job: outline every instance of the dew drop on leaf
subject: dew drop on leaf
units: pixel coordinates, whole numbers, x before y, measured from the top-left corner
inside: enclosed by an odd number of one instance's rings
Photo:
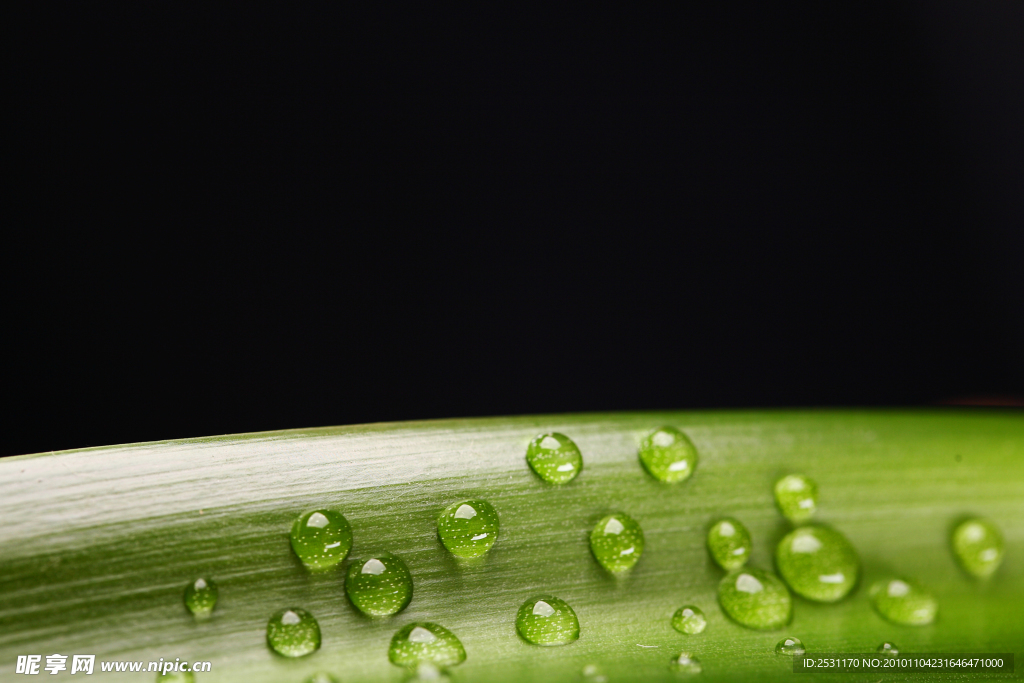
[[[745,526],[737,520],[730,518],[725,518],[715,523],[709,530],[707,537],[707,545],[712,558],[719,566],[728,571],[739,568],[746,564],[752,549],[751,537]]]
[[[785,536],[776,547],[776,565],[781,576],[795,593],[813,601],[824,602],[834,602],[846,596],[855,585],[859,574],[859,559],[856,551],[844,535],[832,528],[820,526],[810,526],[796,529]]]
[[[339,511],[321,509],[305,513],[296,519],[292,526],[290,536],[292,548],[306,567],[316,570],[321,570],[333,567],[345,559],[351,549],[353,538],[350,524]]]
[[[197,617],[204,618],[211,614],[216,604],[218,597],[218,588],[215,582],[208,578],[199,578],[187,585],[184,594],[184,601],[187,608]]]
[[[776,644],[775,651],[777,655],[783,655],[793,657],[805,654],[805,649],[801,640],[794,637],[785,637]]]
[[[288,608],[278,612],[272,616],[268,622],[266,635],[268,644],[274,651],[283,656],[291,658],[305,656],[319,649],[321,642],[321,636],[319,624],[312,614],[302,608]]]
[[[735,570],[724,577],[719,584],[718,593],[719,602],[724,612],[737,623],[752,629],[769,630],[780,628],[789,622],[792,612],[792,600],[786,585],[773,573],[754,568],[745,568]]]
[[[590,536],[590,545],[593,555],[606,570],[612,573],[620,573],[631,569],[639,559],[644,549],[644,534],[639,524],[629,516],[623,513],[616,513],[602,518],[594,527]]]
[[[564,484],[570,481],[578,475],[582,468],[583,462],[579,448],[568,436],[553,432],[540,435],[533,439],[528,447],[526,456],[529,466],[540,478],[549,483],[556,484]]]
[[[954,529],[951,539],[952,550],[963,569],[973,576],[983,579],[990,577],[998,568],[1002,562],[1004,551],[1004,539],[999,529],[990,521],[978,518],[972,518],[962,522]]]
[[[879,581],[872,585],[869,594],[873,605],[879,614],[893,623],[908,625],[924,625],[932,623],[937,615],[938,606],[936,598],[913,581],[893,578]]]
[[[687,436],[673,427],[661,427],[648,434],[641,442],[638,454],[642,465],[647,472],[660,481],[672,483],[684,481],[690,477],[697,465],[698,459],[697,450]]]
[[[694,635],[703,632],[706,626],[706,619],[702,610],[695,606],[687,605],[678,609],[673,616],[671,622],[674,629],[679,632],[689,635]]]
[[[564,645],[579,639],[580,627],[576,614],[566,602],[553,596],[542,595],[533,597],[522,604],[517,613],[516,622],[516,630],[522,638],[532,644],[544,646]]]
[[[406,565],[400,558],[389,553],[383,553],[364,560],[355,560],[349,565],[345,581],[346,593],[355,607],[365,614],[371,616],[388,616],[403,610],[411,602],[413,587],[412,578]]]
[[[437,624],[426,622],[417,622],[406,625],[394,634],[388,652],[389,661],[393,664],[408,668],[415,668],[424,662],[439,667],[455,666],[466,660],[466,654],[461,642],[451,631]]]
[[[818,495],[817,483],[804,475],[794,474],[783,477],[777,481],[774,487],[774,493],[775,501],[781,513],[789,520],[794,523],[801,523],[811,518],[816,511]]]
[[[495,508],[484,500],[467,500],[449,505],[438,517],[437,526],[439,538],[450,553],[456,557],[466,559],[479,557],[488,552],[495,542],[499,529],[499,519]]]
[[[894,643],[886,641],[880,644],[876,649],[876,653],[889,657],[894,657],[899,655],[899,648]]]
[[[698,659],[690,653],[682,652],[672,659],[670,663],[670,670],[681,675],[694,675],[702,672],[702,667]]]

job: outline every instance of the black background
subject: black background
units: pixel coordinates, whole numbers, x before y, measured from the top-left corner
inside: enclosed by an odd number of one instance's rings
[[[269,15],[244,4],[187,13],[175,4],[146,2],[118,15],[70,5],[19,22],[12,33],[12,168],[5,258],[4,454],[256,430],[423,418],[645,408],[918,405],[954,400],[1002,402],[1024,395],[1024,40],[1024,3],[835,3],[746,8],[710,3],[672,10],[593,3],[538,12],[520,6],[385,8],[374,14],[343,14],[307,7]]]

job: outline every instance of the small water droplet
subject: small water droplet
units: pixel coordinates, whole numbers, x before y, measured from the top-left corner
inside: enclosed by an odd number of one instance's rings
[[[400,558],[389,553],[383,553],[366,560],[355,560],[349,565],[345,581],[346,593],[355,607],[365,614],[371,616],[388,616],[403,610],[411,601],[413,589],[412,578],[406,565]]]
[[[690,635],[698,634],[704,631],[706,627],[706,619],[704,613],[696,606],[688,605],[678,609],[673,616],[671,622],[674,629],[679,632]]]
[[[522,638],[532,644],[546,646],[564,645],[579,639],[580,626],[576,614],[569,605],[559,598],[543,595],[534,597],[522,604],[518,611],[516,619],[516,630]]]
[[[312,614],[302,608],[288,608],[275,613],[268,622],[266,634],[268,645],[277,653],[286,657],[299,657],[307,655],[319,649],[321,642],[321,636],[319,624]]]
[[[1002,562],[1004,551],[1004,539],[999,529],[989,519],[973,518],[964,521],[957,526],[953,532],[951,539],[952,550],[964,570],[977,578],[986,579],[996,571]]]
[[[499,517],[493,506],[482,500],[467,500],[448,506],[438,517],[437,527],[440,540],[452,555],[466,559],[479,557],[488,552],[496,540],[499,529]]]
[[[195,683],[195,675],[191,672],[168,672],[166,675],[161,672],[157,674],[156,679],[157,683]]]
[[[639,458],[646,471],[658,480],[665,482],[679,482],[688,479],[696,468],[698,461],[697,450],[687,436],[677,429],[670,427],[663,427],[653,431],[642,440],[639,450]]]
[[[350,524],[339,511],[322,509],[308,512],[298,517],[293,524],[290,533],[291,546],[296,554],[306,567],[315,570],[321,570],[333,567],[345,559],[351,549],[353,538]]]
[[[743,524],[732,518],[726,518],[717,522],[709,529],[707,537],[707,546],[712,557],[719,566],[728,571],[742,567],[748,561],[752,548],[752,542],[749,532]]]
[[[792,600],[786,585],[774,574],[758,569],[749,567],[734,570],[723,578],[719,585],[718,594],[719,602],[725,613],[736,622],[749,628],[761,630],[770,630],[780,628],[790,621],[792,610]]]
[[[879,645],[876,649],[876,653],[889,657],[894,657],[899,655],[899,648],[893,643],[887,641]]]
[[[607,683],[608,679],[597,665],[593,664],[586,664],[581,671],[581,678],[586,683]]]
[[[568,437],[559,433],[553,433],[539,435],[529,444],[526,456],[528,463],[532,470],[546,482],[554,484],[564,484],[570,481],[578,475],[582,468],[583,462],[579,447]]]
[[[811,600],[822,602],[834,602],[846,596],[855,585],[859,574],[859,561],[857,553],[844,535],[832,528],[820,526],[810,526],[796,529],[785,536],[776,547],[776,565],[781,576],[795,593]]]
[[[670,670],[678,674],[687,675],[694,675],[702,672],[702,667],[698,659],[694,655],[684,652],[673,658],[670,664]]]
[[[218,599],[218,587],[212,579],[204,578],[198,578],[187,586],[184,593],[184,601],[186,606],[196,617],[203,618],[208,617],[212,612]]]
[[[777,505],[782,514],[793,523],[801,523],[811,518],[816,511],[818,495],[817,485],[814,481],[804,475],[794,474],[783,477],[777,481],[774,487],[774,496]]]
[[[457,665],[466,660],[466,654],[462,643],[451,631],[437,624],[425,622],[407,624],[393,635],[387,656],[393,665],[413,668],[423,663],[429,663],[437,667],[444,667]]]
[[[793,657],[805,654],[805,649],[801,640],[793,637],[786,637],[779,641],[775,648],[776,655],[783,655]]]
[[[906,625],[924,625],[932,623],[936,617],[938,606],[936,599],[929,593],[914,582],[900,579],[884,579],[873,584],[869,592],[873,605],[880,615],[894,623]]]
[[[644,536],[640,525],[625,513],[616,513],[602,518],[595,526],[590,535],[590,545],[593,555],[606,570],[612,573],[622,573],[633,567],[639,559],[644,549]]]

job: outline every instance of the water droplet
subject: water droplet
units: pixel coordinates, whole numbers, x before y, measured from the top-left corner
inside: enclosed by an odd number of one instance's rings
[[[725,518],[714,524],[708,531],[707,540],[708,549],[713,559],[719,566],[728,571],[742,567],[748,561],[752,548],[752,542],[749,532],[743,524],[732,518]]]
[[[876,653],[889,657],[894,657],[899,655],[899,648],[894,643],[888,642],[884,642],[876,648]]]
[[[317,672],[305,679],[305,683],[339,683],[338,679],[329,673],[323,672]]]
[[[800,639],[792,637],[786,637],[779,641],[775,648],[776,655],[784,655],[793,657],[805,654],[805,649]]]
[[[581,470],[583,465],[582,457],[578,447],[570,438],[561,433],[553,433],[539,435],[529,444],[526,455],[528,463],[533,471],[545,481],[554,484],[565,484],[577,476]]]
[[[688,605],[678,609],[673,616],[671,622],[674,629],[679,632],[690,635],[698,634],[704,631],[706,624],[706,619],[704,613],[696,606]]]
[[[873,605],[880,615],[894,623],[906,625],[924,625],[932,623],[936,617],[938,606],[935,598],[914,582],[898,579],[886,579],[874,583],[869,592]]]
[[[349,598],[355,607],[365,614],[372,616],[388,616],[403,610],[411,601],[413,589],[412,578],[405,563],[399,558],[389,553],[383,553],[366,560],[355,560],[349,565],[345,581],[345,587]]]
[[[992,575],[1001,564],[1004,552],[1004,540],[1000,531],[991,521],[974,517],[961,523],[955,529],[951,538],[952,549],[964,570],[975,577],[985,579]]]
[[[468,559],[483,556],[493,545],[499,532],[499,517],[493,506],[482,500],[467,500],[450,505],[439,515],[437,525],[439,538],[447,549],[456,557]]]
[[[793,523],[801,523],[811,518],[816,511],[818,494],[817,486],[814,481],[803,475],[796,474],[786,476],[778,480],[774,487],[774,495],[777,506],[783,515]]]
[[[665,482],[679,482],[689,479],[697,465],[698,459],[697,450],[686,435],[673,427],[663,427],[653,431],[642,440],[639,451],[639,458],[646,471],[659,480]]]
[[[581,676],[585,683],[607,683],[608,679],[597,665],[593,664],[586,664],[581,671]]]
[[[466,654],[462,644],[452,632],[440,625],[426,622],[410,623],[397,631],[391,641],[388,656],[392,664],[409,668],[415,667],[424,662],[440,667],[455,666],[466,660]]]
[[[537,596],[527,601],[519,608],[516,619],[516,629],[520,636],[528,642],[536,645],[551,646],[568,644],[578,639],[580,628],[576,614],[569,605],[559,598],[548,596]]]
[[[268,644],[275,652],[286,657],[299,657],[307,655],[319,649],[321,642],[321,635],[318,623],[312,614],[301,608],[289,608],[280,611],[273,615],[268,622],[266,635]]]
[[[158,683],[195,683],[195,678],[193,672],[168,672],[166,675],[161,672],[157,674],[156,679]]]
[[[702,668],[698,659],[694,655],[684,652],[673,658],[670,664],[670,670],[676,673],[686,675],[694,675],[702,672]]]
[[[749,628],[763,630],[770,630],[782,627],[789,622],[792,612],[792,600],[786,585],[775,575],[760,569],[748,568],[734,570],[723,578],[719,585],[718,594],[720,604],[727,615],[738,623]]]
[[[776,547],[776,565],[781,576],[795,593],[811,600],[822,602],[834,602],[843,598],[851,591],[859,576],[859,560],[855,549],[841,533],[828,527],[812,526],[796,529],[785,536]]]
[[[184,601],[187,608],[197,617],[203,618],[209,616],[215,607],[218,597],[218,587],[212,579],[204,578],[198,578],[187,586],[184,593]]]
[[[338,511],[322,509],[305,513],[297,518],[291,528],[290,537],[293,550],[307,568],[321,570],[333,567],[345,559],[351,549],[353,538],[350,525],[344,516]]]
[[[607,571],[614,573],[621,573],[633,567],[639,559],[644,549],[644,537],[642,529],[637,522],[624,513],[616,513],[605,517],[596,524],[590,535],[590,546],[594,556]]]

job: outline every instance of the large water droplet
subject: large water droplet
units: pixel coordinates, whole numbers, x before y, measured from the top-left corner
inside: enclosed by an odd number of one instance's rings
[[[789,622],[792,612],[792,599],[786,586],[776,575],[756,568],[744,568],[733,571],[725,576],[719,584],[718,597],[724,612],[737,623],[752,629],[767,630],[779,628]]]
[[[198,578],[187,586],[184,593],[184,601],[186,606],[196,617],[203,618],[207,617],[212,613],[218,598],[218,587],[212,579],[204,578]]]
[[[552,646],[568,644],[578,639],[580,628],[576,614],[569,605],[559,598],[541,595],[527,600],[518,610],[516,620],[516,630],[524,640],[535,645]]]
[[[384,553],[365,560],[355,560],[348,567],[345,582],[346,593],[355,607],[365,614],[372,616],[388,616],[403,610],[411,601],[413,589],[412,578],[406,565],[400,558],[389,553]]]
[[[683,652],[674,657],[670,663],[670,670],[678,674],[685,675],[694,675],[702,672],[702,667],[698,659],[693,655],[687,652]]]
[[[933,622],[937,614],[938,604],[934,597],[914,582],[900,579],[884,579],[873,584],[869,592],[873,605],[880,615],[894,623],[906,625],[925,625]]]
[[[554,484],[563,484],[569,482],[579,474],[583,465],[582,457],[578,447],[569,437],[559,433],[552,432],[538,436],[529,444],[526,457],[529,465],[533,471],[545,481]]]
[[[344,516],[338,511],[323,509],[305,513],[297,518],[291,528],[290,537],[293,550],[307,568],[321,570],[333,567],[346,558],[351,548],[353,539],[350,525]]]
[[[794,592],[808,599],[821,602],[834,602],[843,598],[851,591],[859,576],[859,560],[856,552],[845,536],[831,528],[818,526],[797,528],[785,536],[776,547],[776,564],[780,574]]]
[[[499,532],[499,517],[493,506],[482,500],[467,500],[450,505],[439,515],[437,525],[439,538],[452,555],[465,559],[483,556],[493,545]]]
[[[776,654],[794,657],[805,653],[805,649],[801,640],[794,637],[786,637],[779,641],[775,648]]]
[[[689,635],[694,635],[703,632],[706,627],[706,619],[704,613],[697,606],[687,605],[678,609],[672,617],[671,624],[676,631]]]
[[[806,521],[815,513],[817,505],[818,491],[816,483],[804,475],[795,474],[785,476],[777,481],[774,487],[774,495],[777,506],[783,515],[793,523],[800,523]]]
[[[317,672],[306,678],[304,683],[339,683],[338,679],[332,675],[326,672]]]
[[[419,622],[406,625],[394,634],[387,654],[392,664],[409,668],[413,668],[424,662],[432,664],[437,667],[444,667],[457,665],[466,660],[466,654],[462,644],[452,632],[440,625],[426,622]]]
[[[899,648],[893,643],[887,641],[880,644],[876,649],[876,653],[889,657],[895,657],[899,655]]]
[[[1004,551],[1004,540],[1000,531],[991,521],[974,517],[962,522],[954,530],[951,539],[951,543],[954,554],[965,571],[978,578],[987,578],[995,572],[1002,562]]]
[[[653,431],[642,440],[639,450],[639,458],[646,471],[659,480],[665,482],[678,482],[689,479],[697,465],[698,459],[697,450],[686,435],[673,427],[663,427]]]
[[[156,679],[157,683],[195,683],[195,677],[193,673],[189,671],[190,672],[168,672],[166,675],[161,672],[157,673]]]
[[[637,522],[624,513],[616,513],[602,518],[595,526],[590,535],[590,545],[593,555],[606,570],[613,573],[625,572],[634,566],[639,559],[644,549],[644,537],[642,529]]]
[[[277,653],[286,657],[299,657],[307,655],[319,649],[321,642],[321,635],[318,623],[312,614],[301,608],[289,608],[280,611],[273,615],[268,622],[266,634],[268,645]]]
[[[743,524],[732,518],[726,518],[717,522],[708,530],[707,543],[710,554],[716,563],[727,571],[739,568],[746,564],[752,549],[752,542],[749,532]]]

